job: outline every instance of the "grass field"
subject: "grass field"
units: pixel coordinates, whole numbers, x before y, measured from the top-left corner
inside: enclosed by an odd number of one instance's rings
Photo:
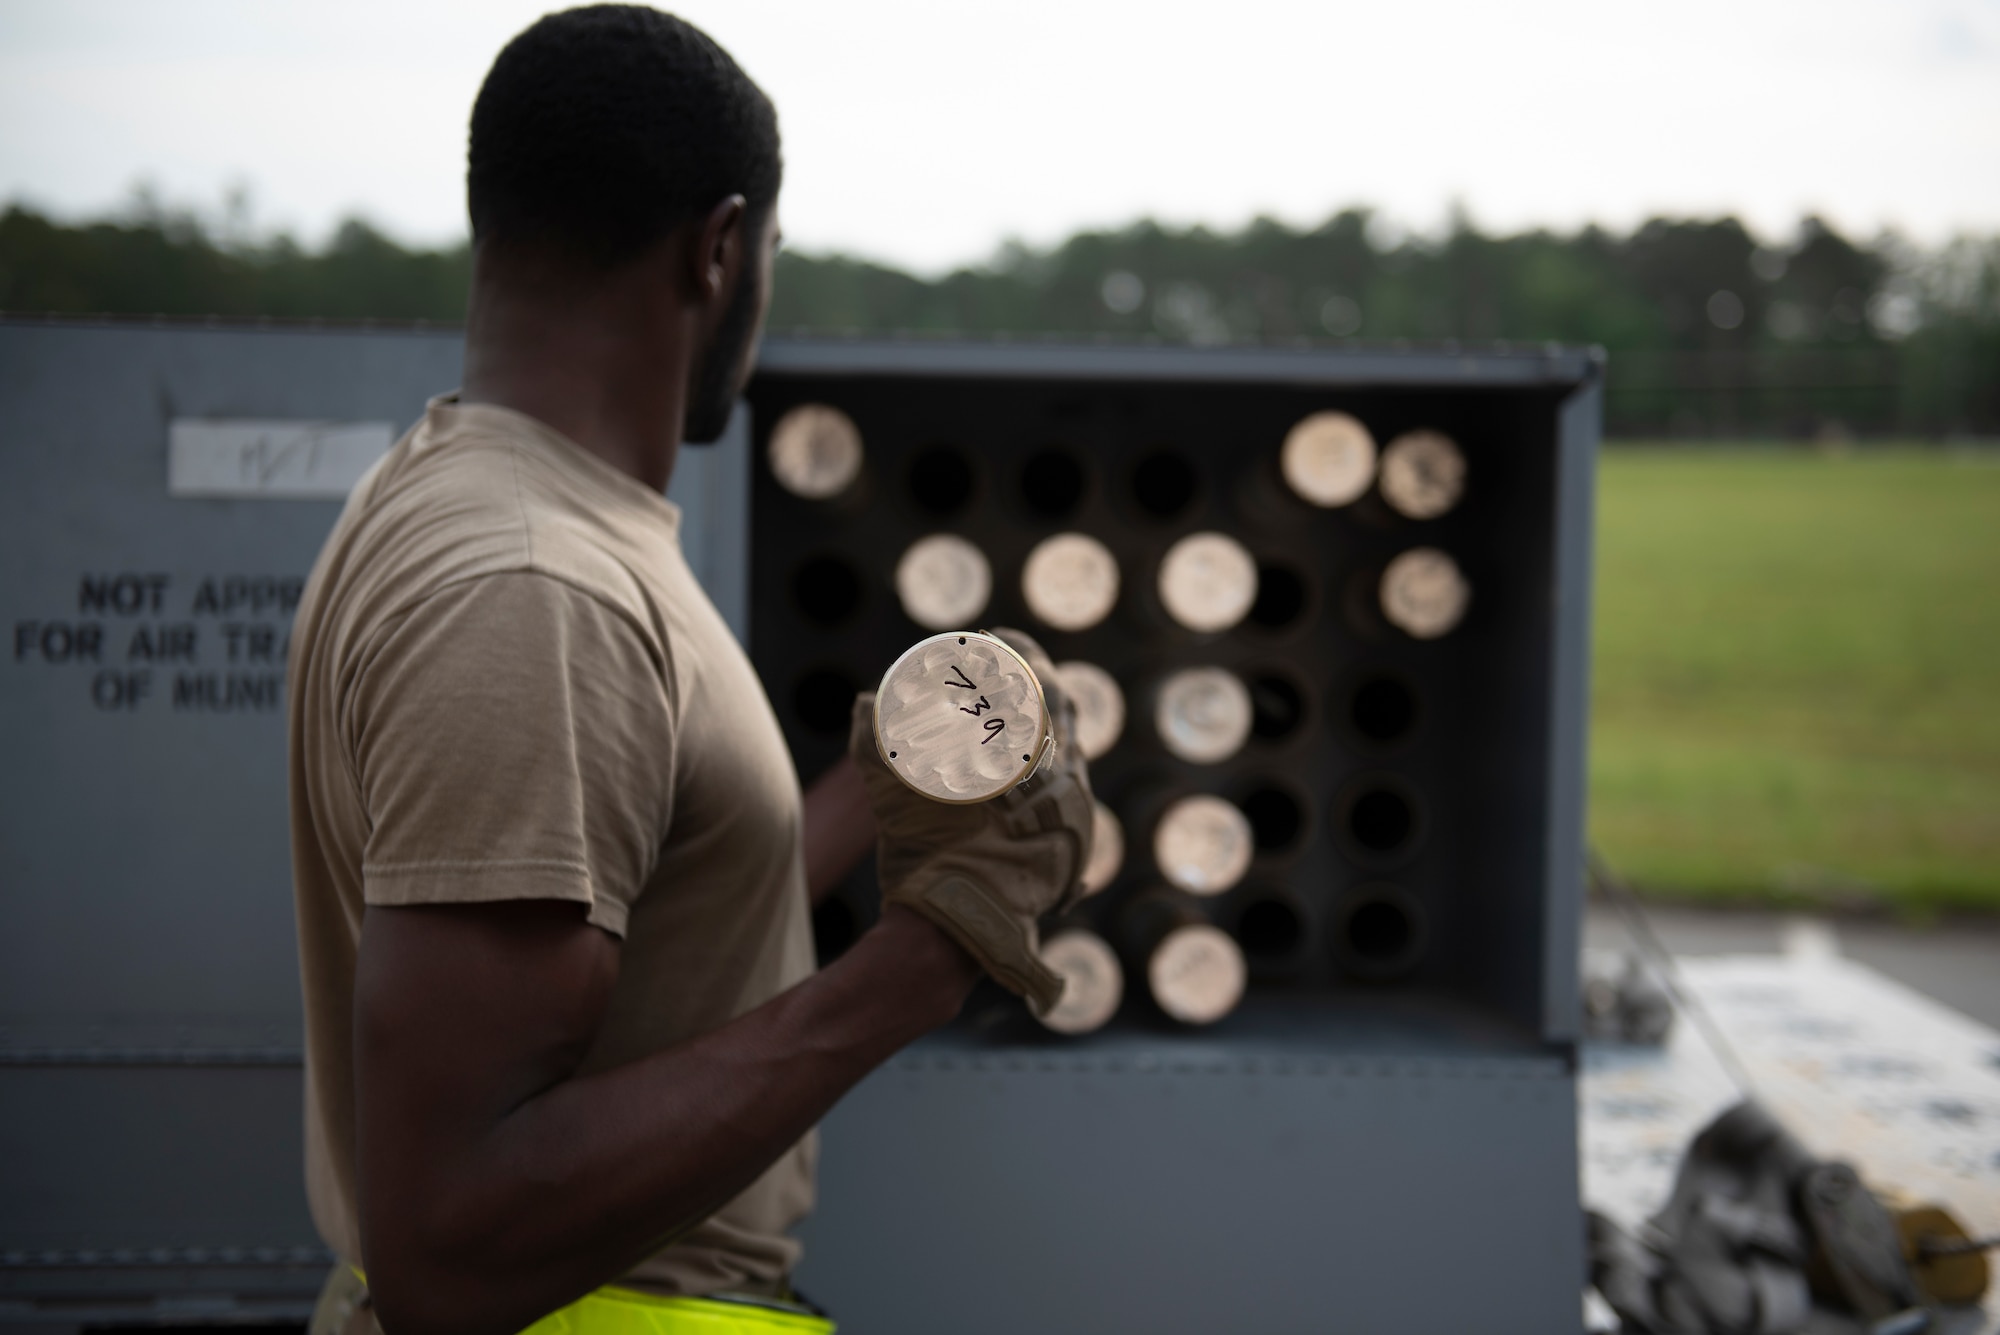
[[[1591,838],[1615,867],[1646,890],[1697,898],[1890,905],[1913,914],[1972,907],[2000,910],[2000,451],[1870,450],[1832,456],[1795,450],[1610,446],[1601,460],[1591,773]]]

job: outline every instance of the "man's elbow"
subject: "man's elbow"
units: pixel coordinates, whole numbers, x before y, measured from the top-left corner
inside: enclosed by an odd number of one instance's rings
[[[504,1288],[494,1277],[473,1275],[425,1254],[419,1246],[380,1248],[369,1253],[368,1284],[376,1320],[384,1335],[514,1335],[533,1321],[516,1319],[498,1302]]]

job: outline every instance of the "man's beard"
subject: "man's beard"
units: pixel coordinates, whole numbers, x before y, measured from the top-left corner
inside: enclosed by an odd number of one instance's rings
[[[716,334],[706,350],[696,371],[694,392],[686,417],[682,440],[689,445],[704,445],[716,442],[727,428],[737,397],[745,383],[757,339],[757,316],[759,308],[759,272],[754,264],[746,265]]]

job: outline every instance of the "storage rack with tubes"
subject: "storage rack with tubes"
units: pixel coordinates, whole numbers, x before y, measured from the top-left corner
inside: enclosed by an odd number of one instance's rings
[[[880,349],[876,371],[768,365],[752,387],[752,649],[805,776],[832,760],[845,740],[848,701],[911,642],[934,630],[1016,625],[1039,637],[1087,706],[1095,787],[1124,856],[1114,875],[1049,934],[1081,928],[1120,948],[1128,984],[1114,1024],[1157,1027],[1178,1009],[1144,986],[1146,904],[1169,897],[1180,920],[1217,926],[1239,950],[1252,1002],[1393,990],[1540,1027],[1553,613],[1546,592],[1555,575],[1555,392],[1496,392],[1492,385],[1301,384],[1296,366],[1207,355],[1227,373],[1121,377],[1114,352],[1020,349],[1021,374],[952,375],[949,348]],[[872,916],[874,893],[865,870],[819,911],[821,955],[835,955]],[[1201,837],[1175,827],[1205,811]]]

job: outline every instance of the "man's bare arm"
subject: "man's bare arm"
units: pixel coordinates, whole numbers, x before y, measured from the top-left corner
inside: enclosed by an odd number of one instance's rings
[[[844,755],[806,789],[804,809],[804,851],[809,895],[815,905],[822,901],[876,844],[877,824],[853,759]]]
[[[619,945],[567,903],[526,902],[367,909],[360,941],[356,1003],[358,1170],[364,1266],[388,1335],[507,1335],[613,1278],[747,1187],[868,1071],[956,1013],[978,975],[970,958],[925,919],[896,906],[835,964],[719,1030],[630,1065],[581,1077],[574,1074],[598,1028],[618,971]]]

